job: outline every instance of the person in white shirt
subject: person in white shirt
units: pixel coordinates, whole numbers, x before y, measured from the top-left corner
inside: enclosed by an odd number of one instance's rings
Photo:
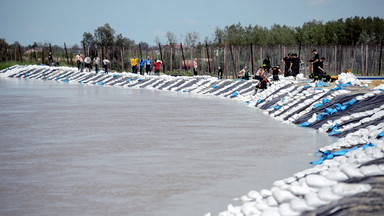
[[[105,73],[108,74],[108,64],[111,62],[105,57],[104,56],[103,64],[104,70],[105,68]]]

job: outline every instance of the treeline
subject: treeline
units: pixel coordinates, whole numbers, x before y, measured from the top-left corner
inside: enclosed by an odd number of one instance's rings
[[[329,21],[325,23],[315,20],[305,23],[299,27],[291,27],[284,25],[275,24],[269,28],[263,27],[256,25],[243,26],[239,23],[221,28],[217,27],[214,33],[213,44],[247,45],[251,44],[265,46],[271,46],[282,45],[286,46],[299,45],[313,45],[317,46],[336,45],[378,44],[384,41],[384,19],[377,17],[368,17],[366,18],[357,16],[345,19],[340,19],[336,21]]]
[[[165,42],[161,42],[159,37],[155,37],[155,44],[151,46],[145,42],[137,43],[129,38],[119,34],[107,23],[97,28],[92,32],[84,32],[80,44],[67,47],[64,42],[60,45],[52,45],[48,43],[35,42],[26,46],[22,46],[17,42],[10,44],[0,37],[0,62],[14,61],[29,64],[46,64],[48,52],[53,51],[54,61],[61,65],[74,65],[74,57],[79,52],[92,57],[97,55],[101,58],[106,57],[111,61],[111,69],[118,71],[130,71],[130,59],[134,54],[137,58],[148,56],[152,59],[162,59],[164,64],[162,65],[164,73],[186,72],[190,69],[188,65],[197,57],[201,74],[215,73],[217,66],[221,66],[227,74],[233,74],[240,70],[244,65],[259,67],[266,54],[270,56],[273,64],[280,64],[280,60],[289,52],[296,52],[306,62],[312,58],[311,50],[316,47],[322,56],[327,58],[329,72],[337,74],[349,69],[356,73],[363,75],[380,75],[382,66],[382,52],[384,37],[384,19],[376,17],[353,17],[345,19],[341,19],[324,23],[320,21],[305,22],[301,27],[291,27],[275,24],[269,28],[256,25],[243,27],[240,23],[221,28],[217,27],[212,38],[205,38],[202,42],[198,32],[190,32],[178,37],[173,33],[168,31],[165,36]],[[311,65],[304,64],[303,71],[309,71]]]

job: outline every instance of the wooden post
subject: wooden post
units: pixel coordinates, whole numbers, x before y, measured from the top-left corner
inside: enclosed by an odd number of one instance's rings
[[[299,51],[298,58],[300,59],[301,52],[301,48],[302,46],[300,41],[299,46]]]
[[[366,57],[365,68],[366,72],[366,76],[368,76],[368,55],[369,57],[368,48],[368,43],[366,46],[366,55],[365,53]]]
[[[73,66],[73,50],[71,47],[70,54],[70,65]]]
[[[68,52],[67,51],[66,44],[64,41],[64,45],[66,56],[68,66],[69,65]]]
[[[23,58],[21,50],[20,43],[18,46],[20,58],[20,61],[23,62]],[[380,59],[381,59],[381,58],[380,57]],[[380,75],[380,72],[379,73]]]
[[[239,70],[240,69],[241,71],[240,58],[240,47],[238,47],[237,51],[238,49],[237,54],[237,63],[238,69],[237,67],[235,71],[236,73],[236,78],[237,76],[237,70]]]
[[[338,74],[337,71],[337,47],[335,44],[334,51],[334,71],[336,75]]]
[[[206,49],[208,61],[209,71],[210,75],[212,73],[211,62],[210,61],[209,48],[207,42],[206,43]]]
[[[163,58],[162,51],[160,43],[158,44],[159,46],[160,52],[160,56],[162,63],[163,69],[163,73],[166,73],[165,67],[165,63],[163,62]]]
[[[173,56],[172,51],[172,46],[171,44],[170,51],[170,71],[172,74],[173,68],[173,61],[171,60],[173,60],[172,56],[173,58],[172,54]]]
[[[122,71],[125,71],[124,60],[124,48],[121,44],[120,48],[121,60]]]
[[[139,44],[139,48],[140,58],[142,58],[142,48],[140,42]]]
[[[224,71],[225,70],[225,79],[227,79],[228,73],[227,75],[227,70],[225,68],[226,66],[226,46],[225,44],[224,49],[223,54],[224,52],[223,59],[223,65],[222,70]]]
[[[205,67],[204,60],[205,58],[204,53],[204,49],[203,51],[204,47],[201,46],[200,48],[201,62],[202,67],[201,65],[202,70],[203,71],[201,71],[204,76],[205,74]]]
[[[232,69],[233,71],[232,76],[234,80],[235,78],[235,74],[236,72],[234,59],[233,52],[233,48],[231,44],[230,43],[230,48],[232,63]]]
[[[184,53],[182,43],[180,43],[182,54],[182,56],[184,64],[184,69],[187,70],[187,67],[186,66]]]
[[[42,64],[45,65],[45,51],[44,53],[45,50],[43,46],[42,51]]]
[[[361,76],[364,76],[364,50],[363,46],[365,45],[361,44]]]
[[[190,53],[191,63],[190,68],[191,66],[191,70],[193,73],[194,65],[193,52],[192,48],[194,47],[190,46]]]
[[[83,46],[84,56],[85,58],[87,56],[86,51],[86,49],[84,41],[82,42]]]
[[[8,62],[8,46],[6,44],[5,48],[6,46],[6,56],[5,54],[6,58],[6,62]],[[37,62],[37,61],[36,60],[36,62]]]
[[[339,74],[343,73],[342,72],[342,60],[343,50],[343,46],[340,46],[340,52],[339,67]]]
[[[380,50],[379,59],[379,67],[378,74],[380,77],[381,72],[382,58],[382,52],[383,44],[383,40],[381,40]]]
[[[115,70],[115,65],[113,60],[114,58],[114,46],[113,46],[109,49],[111,49],[110,54],[111,52],[111,60],[110,58],[111,66],[111,70]]]
[[[57,47],[57,52],[56,57],[57,55],[57,61],[55,62],[59,62],[59,47]]]
[[[251,74],[255,73],[254,72],[254,55],[253,48],[253,44],[252,43],[250,44],[251,50]]]
[[[38,62],[36,53],[35,48],[35,44],[33,47],[34,56],[36,64]]]

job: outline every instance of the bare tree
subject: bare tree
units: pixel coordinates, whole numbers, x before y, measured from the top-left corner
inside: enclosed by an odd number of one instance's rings
[[[160,40],[159,36],[156,36],[154,41],[156,45],[157,44],[161,44],[161,40]]]
[[[166,33],[166,37],[168,41],[170,48],[170,70],[172,73],[173,69],[173,57],[174,59],[173,48],[174,48],[176,43],[177,43],[177,36],[173,33],[169,31]]]
[[[194,67],[193,64],[194,61],[193,56],[193,49],[197,43],[199,39],[199,35],[198,33],[194,31],[195,32],[188,32],[185,36],[185,42],[186,46],[190,48],[190,50],[191,64],[190,62],[191,70],[193,71],[192,67],[193,68]]]
[[[185,36],[185,45],[189,47],[194,47],[197,43],[199,39],[199,33],[194,31],[192,32],[188,32]]]
[[[170,46],[173,47],[177,42],[177,36],[173,33],[169,31],[166,33],[166,37]]]

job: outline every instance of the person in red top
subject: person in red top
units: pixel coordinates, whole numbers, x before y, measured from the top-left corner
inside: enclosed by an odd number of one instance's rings
[[[155,69],[155,74],[159,76],[160,70],[160,65],[163,63],[161,61],[156,59],[153,65],[153,66]]]

